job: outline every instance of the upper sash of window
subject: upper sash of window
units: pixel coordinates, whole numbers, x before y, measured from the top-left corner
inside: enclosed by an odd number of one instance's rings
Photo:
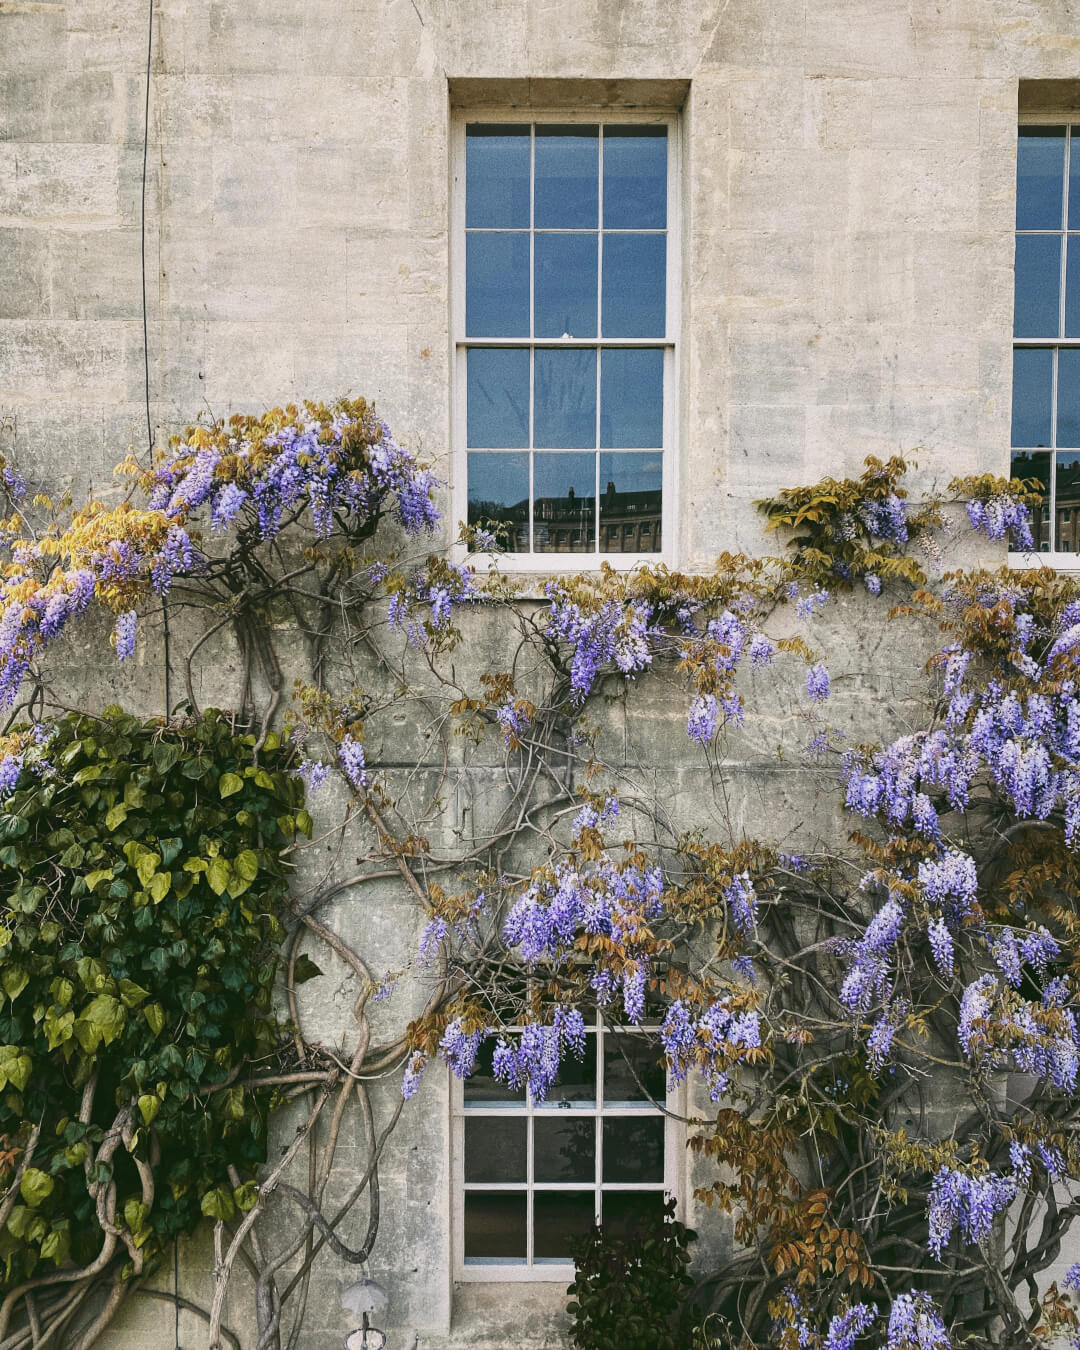
[[[471,123],[466,126],[465,175],[466,281],[464,338],[468,339],[666,339],[668,131],[666,124],[523,124]]]

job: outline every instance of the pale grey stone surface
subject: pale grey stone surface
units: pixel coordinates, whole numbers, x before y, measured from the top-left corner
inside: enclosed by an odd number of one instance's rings
[[[216,413],[347,391],[373,397],[400,437],[434,458],[449,452],[448,81],[459,81],[457,97],[499,98],[498,80],[517,79],[512,100],[538,96],[527,80],[560,80],[547,96],[573,104],[585,79],[594,102],[642,98],[641,80],[690,81],[684,112],[679,562],[702,568],[724,548],[764,546],[750,501],[788,484],[859,470],[865,454],[917,453],[924,482],[1007,467],[1017,80],[1076,78],[1080,19],[1071,0],[425,0],[164,0],[156,5],[147,197],[147,275],[152,413],[160,437],[208,407]],[[0,414],[16,423],[15,449],[35,485],[111,488],[111,465],[144,437],[139,211],[147,6],[143,0],[0,0]],[[373,1266],[392,1290],[393,1347],[546,1347],[562,1343],[559,1289],[450,1287],[446,1078],[432,1072],[385,1166],[383,1229]],[[736,824],[798,837],[837,828],[836,801],[817,774],[777,755],[805,734],[796,689],[772,685],[732,750]],[[612,705],[604,743],[613,760],[704,826],[717,823],[700,762],[685,739],[682,713],[646,679]],[[906,641],[848,616],[847,602],[821,621],[829,647],[861,627],[857,649],[833,653],[832,721],[866,736],[903,729],[919,667]],[[160,634],[148,624],[133,668],[121,675],[97,659],[89,634],[70,645],[72,691],[152,707],[160,698]],[[336,914],[348,931],[365,924],[388,966],[416,939],[416,916],[392,889]],[[319,1266],[302,1347],[338,1344],[347,1326],[336,1299],[350,1274],[333,1262]],[[498,763],[455,780],[446,821],[490,821],[499,808]],[[128,1311],[107,1340],[123,1350],[172,1346],[171,1314],[150,1303]],[[372,727],[375,756],[426,759],[423,728]],[[183,1289],[208,1302],[210,1253],[200,1242],[184,1247]],[[338,971],[318,983],[327,1029],[344,1024],[349,981]],[[224,643],[199,696],[227,698],[237,659]],[[241,1278],[230,1298],[229,1322],[247,1326],[251,1300]],[[185,1314],[182,1344],[200,1345],[204,1328]]]

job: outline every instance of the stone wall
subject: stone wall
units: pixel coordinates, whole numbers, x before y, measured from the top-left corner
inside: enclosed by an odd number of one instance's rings
[[[925,481],[1008,466],[1014,186],[1018,80],[1066,81],[1078,74],[1080,15],[1067,0],[390,0],[164,0],[153,9],[145,241],[150,413],[158,439],[195,416],[348,392],[373,397],[398,436],[450,472],[448,140],[452,101],[633,102],[683,97],[678,563],[693,570],[727,547],[762,547],[751,499],[824,474],[858,471],[865,454],[917,453]],[[0,405],[6,439],[36,484],[111,487],[111,467],[130,446],[146,447],[140,217],[148,0],[0,0]],[[382,1172],[384,1218],[373,1266],[392,1294],[392,1347],[555,1346],[561,1338],[559,1287],[451,1285],[447,1084],[433,1072]],[[862,638],[834,664],[834,684],[853,725],[896,727],[918,667],[905,643],[841,614]],[[833,810],[804,771],[776,768],[776,709],[763,706],[740,748],[738,817],[826,826]],[[662,698],[647,684],[634,691],[620,751],[687,803],[703,799],[682,727],[672,736]],[[320,1267],[300,1347],[339,1344],[348,1323],[337,1296],[352,1275],[335,1263]],[[367,925],[388,966],[415,937],[418,919],[390,887],[383,905],[337,919]],[[171,1309],[149,1302],[126,1312],[107,1344],[154,1349],[174,1345]],[[207,1303],[211,1255],[202,1243],[184,1247],[181,1290]],[[71,663],[74,692],[93,702],[116,696],[116,679],[79,659]],[[248,1325],[250,1294],[238,1280],[227,1322]],[[458,797],[482,803],[497,778],[456,782]],[[136,698],[152,703],[156,653],[149,651]],[[180,1344],[201,1345],[205,1328],[185,1313]],[[388,1080],[375,1097],[384,1112],[398,1085]],[[345,1004],[328,993],[327,1018]]]

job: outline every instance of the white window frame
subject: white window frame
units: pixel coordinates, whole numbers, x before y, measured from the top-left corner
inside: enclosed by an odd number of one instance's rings
[[[488,106],[455,109],[451,115],[450,272],[451,410],[452,449],[450,473],[451,514],[454,529],[467,518],[466,350],[470,347],[574,348],[664,348],[661,551],[646,553],[601,552],[598,519],[595,552],[499,553],[488,563],[488,554],[470,553],[463,543],[453,546],[454,561],[495,566],[504,574],[599,570],[603,562],[621,571],[643,564],[677,566],[678,476],[677,467],[679,416],[678,400],[681,321],[681,148],[679,115],[673,111],[591,107],[530,109]],[[480,122],[507,124],[641,124],[667,127],[668,141],[666,288],[666,333],[662,339],[605,338],[583,339],[465,338],[465,158],[467,125]],[[597,513],[601,487],[597,485]]]
[[[1068,128],[1064,153],[1063,199],[1068,202],[1070,146],[1071,138],[1080,133],[1080,115],[1075,110],[1054,115],[1053,111],[1040,110],[1019,113],[1019,127],[1039,126]],[[1030,551],[1008,551],[1008,566],[1018,568],[1049,567],[1062,572],[1080,572],[1080,557],[1079,553],[1056,549],[1052,553],[1047,545]],[[1042,448],[1049,456],[1051,466],[1049,492],[1042,509],[1049,514],[1047,522],[1052,526],[1056,544],[1059,525],[1056,500],[1057,456],[1056,434],[1057,420],[1057,361],[1055,357],[1051,399],[1051,446]],[[1011,337],[1011,353],[1020,348],[1080,348],[1080,337],[1036,338],[1017,338],[1014,333]],[[1059,306],[1063,317],[1066,295],[1067,241],[1071,230],[1064,233],[1065,245],[1062,249]],[[1009,456],[1015,452],[1032,448],[1012,445],[1010,410]],[[1022,233],[1059,233],[1055,231],[1023,231]],[[1016,231],[1014,226],[1013,237],[1013,255],[1015,264],[1015,243]],[[1041,453],[1037,447],[1032,453]]]
[[[599,1016],[589,1023],[590,1050],[598,1056],[597,1100],[593,1104],[572,1102],[536,1104],[528,1093],[523,1103],[465,1106],[463,1082],[450,1075],[453,1279],[459,1282],[545,1283],[567,1285],[576,1275],[573,1263],[532,1262],[533,1231],[531,1198],[535,1191],[580,1191],[590,1189],[590,1183],[533,1183],[533,1130],[527,1129],[527,1179],[525,1183],[470,1183],[470,1189],[517,1190],[527,1194],[527,1254],[525,1263],[505,1263],[474,1261],[466,1264],[464,1256],[464,1122],[470,1117],[530,1119],[567,1115],[596,1119],[594,1197],[600,1198],[603,1139],[602,1121],[611,1118],[655,1116],[662,1112],[649,1101],[610,1107],[604,1105],[600,1068],[603,1063],[603,1045],[596,1046],[592,1038],[612,1034]],[[685,1217],[686,1167],[685,1085],[669,1090],[664,1105],[664,1195],[676,1201],[676,1218]],[[658,1193],[656,1183],[608,1183],[609,1189]]]

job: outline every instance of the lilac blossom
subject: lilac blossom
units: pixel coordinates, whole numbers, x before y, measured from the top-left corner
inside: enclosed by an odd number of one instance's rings
[[[830,681],[828,673],[824,665],[819,663],[809,667],[806,678],[806,692],[813,701],[820,702],[827,700],[830,694]]]
[[[887,1350],[951,1350],[952,1343],[936,1305],[927,1293],[912,1289],[909,1293],[900,1295],[895,1298],[890,1309],[887,1333]]]
[[[825,1338],[823,1350],[852,1350],[858,1337],[876,1321],[879,1314],[873,1304],[859,1303],[831,1319]]]
[[[123,662],[134,654],[137,621],[137,615],[134,609],[121,614],[117,617],[114,629],[114,640],[118,660]]]
[[[980,1242],[990,1237],[996,1217],[1012,1203],[1017,1193],[1017,1183],[1013,1177],[991,1173],[973,1176],[942,1164],[932,1181],[928,1208],[929,1250],[939,1259],[954,1230],[958,1229],[961,1237],[966,1244]]]
[[[449,1022],[440,1041],[439,1050],[444,1061],[459,1080],[464,1080],[472,1075],[479,1049],[487,1034],[485,1030],[470,1032],[465,1031],[462,1017],[456,1017]]]
[[[368,787],[368,777],[364,752],[362,744],[351,736],[345,736],[338,748],[338,761],[348,781],[357,792]]]
[[[403,1078],[401,1089],[402,1097],[406,1100],[411,1099],[418,1090],[429,1058],[421,1051],[415,1051],[409,1058]]]
[[[703,694],[695,698],[690,710],[687,725],[688,736],[703,746],[711,743],[716,733],[719,722],[719,710],[716,698],[711,694]]]
[[[971,528],[992,540],[1000,540],[1008,536],[1011,547],[1018,550],[1030,550],[1034,548],[1028,509],[1018,498],[1008,493],[997,493],[984,501],[973,500],[966,505]]]

